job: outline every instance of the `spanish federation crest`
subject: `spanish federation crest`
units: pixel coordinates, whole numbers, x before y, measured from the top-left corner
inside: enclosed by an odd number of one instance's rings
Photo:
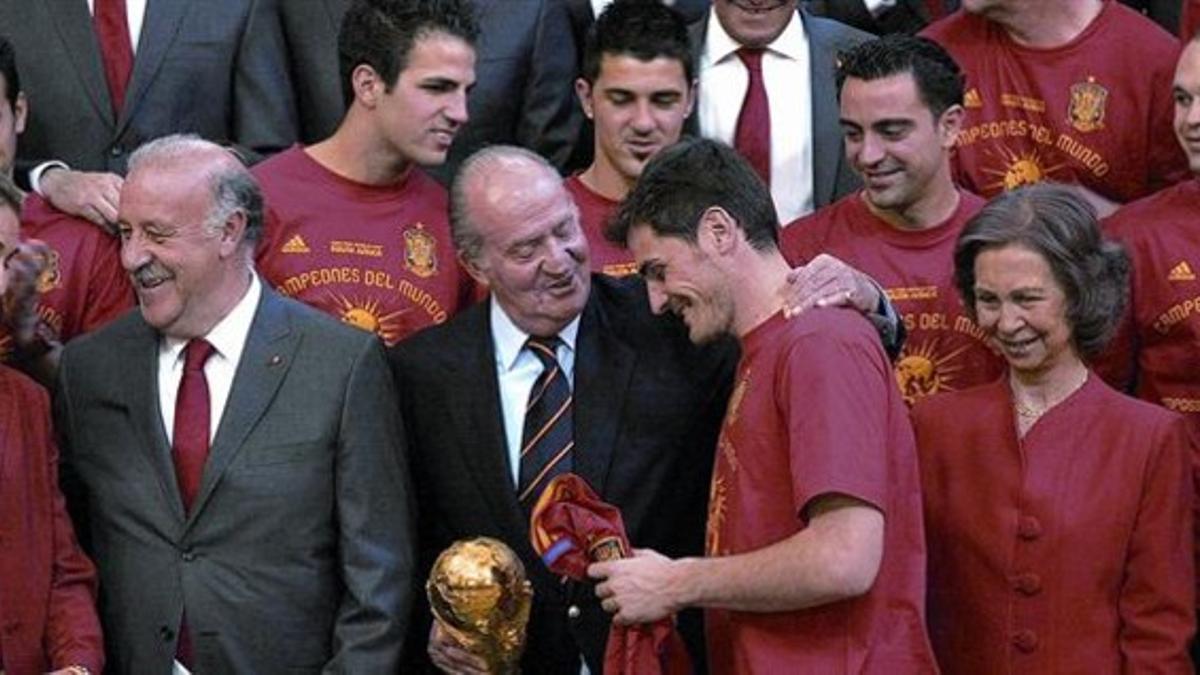
[[[37,279],[37,292],[43,294],[55,289],[61,285],[61,275],[59,263],[59,255],[57,251],[49,249],[45,255],[40,257],[41,269]]]
[[[1089,76],[1086,82],[1080,82],[1070,86],[1070,100],[1068,110],[1068,120],[1074,128],[1081,132],[1086,133],[1104,128],[1104,121],[1108,91],[1096,82],[1094,77]]]
[[[410,271],[420,277],[425,278],[432,276],[437,272],[436,239],[426,231],[424,225],[418,222],[415,226],[403,232],[405,244],[405,267]]]

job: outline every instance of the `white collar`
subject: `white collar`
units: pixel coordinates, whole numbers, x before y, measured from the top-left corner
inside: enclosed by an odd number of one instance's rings
[[[216,353],[233,363],[237,363],[244,348],[262,293],[262,286],[256,273],[251,272],[251,284],[237,304],[203,337],[214,347]],[[187,339],[164,336],[160,343],[160,353],[171,357],[172,363],[181,358],[181,354],[188,341]]]
[[[742,46],[726,32],[716,14],[716,10],[712,7],[708,20],[703,52],[701,61],[708,64],[714,64],[733,57]],[[808,46],[808,39],[798,10],[792,14],[788,24],[780,35],[766,47],[767,50],[788,59],[799,60],[806,58]]]
[[[490,307],[491,328],[497,361],[503,371],[509,371],[514,367],[530,335],[515,325],[493,296],[489,301]],[[576,316],[557,334],[569,350],[574,352],[580,320],[580,316]]]

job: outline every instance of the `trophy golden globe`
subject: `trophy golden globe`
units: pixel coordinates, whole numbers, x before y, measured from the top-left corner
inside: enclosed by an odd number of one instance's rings
[[[433,565],[426,588],[433,615],[440,626],[468,651],[483,658],[487,663],[489,672],[503,674],[516,673],[523,648],[532,599],[532,590],[520,559],[507,545],[492,538],[480,537],[474,539],[457,541],[441,553]]]

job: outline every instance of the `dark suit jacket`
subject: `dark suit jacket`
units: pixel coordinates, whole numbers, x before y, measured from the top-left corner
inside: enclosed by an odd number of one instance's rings
[[[576,49],[564,0],[474,0],[481,34],[477,43],[476,84],[468,99],[469,122],[457,135],[444,166],[430,170],[442,183],[449,183],[461,161],[485,145],[502,143],[520,145],[540,154],[560,169],[566,166],[578,138],[583,116],[572,86],[577,75]]]
[[[4,667],[8,675],[37,675],[70,665],[83,665],[99,675],[104,662],[102,637],[95,607],[95,570],[76,543],[57,482],[57,455],[51,432],[48,399],[43,389],[17,372],[0,365],[0,621],[5,628],[0,633]]]
[[[50,159],[61,159],[77,169],[124,172],[129,153],[145,141],[174,132],[192,132],[219,143],[236,143],[262,154],[282,149],[296,141],[295,110],[274,0],[222,0],[216,3],[184,0],[149,0],[125,103],[119,117],[114,117],[99,50],[86,3],[81,0],[0,0],[0,28],[15,48],[23,86],[31,103],[31,117],[20,144],[19,158],[24,166]]]
[[[850,48],[873,36],[832,20],[812,16],[803,10],[799,12],[809,39],[812,97],[813,196],[815,209],[819,209],[860,188],[861,181],[846,159],[841,128],[835,65],[837,53]],[[689,28],[695,60],[699,65],[710,14],[693,24]],[[696,114],[689,118],[687,129],[692,134],[699,135],[699,122]]]
[[[279,6],[282,27],[289,57],[290,72],[295,92],[299,116],[301,141],[305,144],[315,143],[332,135],[343,118],[346,110],[339,71],[337,41],[342,16],[349,5],[349,0],[282,0]]]
[[[593,289],[579,326],[574,376],[575,469],[603,498],[621,509],[633,546],[654,548],[672,556],[702,554],[708,488],[718,427],[723,416],[737,351],[729,341],[702,350],[692,346],[676,318],[650,316],[644,285],[638,280],[593,276]],[[503,430],[488,302],[482,302],[443,325],[426,330],[395,346],[390,355],[401,398],[420,510],[420,568],[423,579],[437,554],[457,539],[483,535],[501,539],[518,553],[534,586],[534,602],[524,663],[525,672],[578,674],[581,652],[593,673],[600,673],[610,618],[598,605],[591,584],[561,583],[542,564],[529,543],[528,525],[516,500]],[[414,614],[411,654],[417,661],[424,653],[430,621],[427,607]],[[686,611],[679,622],[696,659],[704,658],[698,613]],[[568,607],[578,607],[578,618],[569,618]]]
[[[61,360],[55,420],[63,437],[64,475],[100,572],[101,607],[112,673],[167,673],[176,650],[177,633],[185,608],[198,673],[250,673],[307,672],[388,673],[396,670],[410,606],[412,528],[407,477],[392,385],[378,340],[264,288],[192,511],[184,515],[158,403],[157,368],[158,335],[136,311],[98,331],[71,342]]]

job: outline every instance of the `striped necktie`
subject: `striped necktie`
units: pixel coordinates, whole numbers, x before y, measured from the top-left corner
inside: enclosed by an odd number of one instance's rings
[[[518,488],[518,498],[524,510],[529,512],[545,487],[555,476],[572,471],[573,430],[572,393],[566,375],[559,365],[556,355],[557,347],[563,343],[557,336],[547,337],[530,337],[525,346],[542,362],[543,370],[532,387],[526,409],[522,439]]]

